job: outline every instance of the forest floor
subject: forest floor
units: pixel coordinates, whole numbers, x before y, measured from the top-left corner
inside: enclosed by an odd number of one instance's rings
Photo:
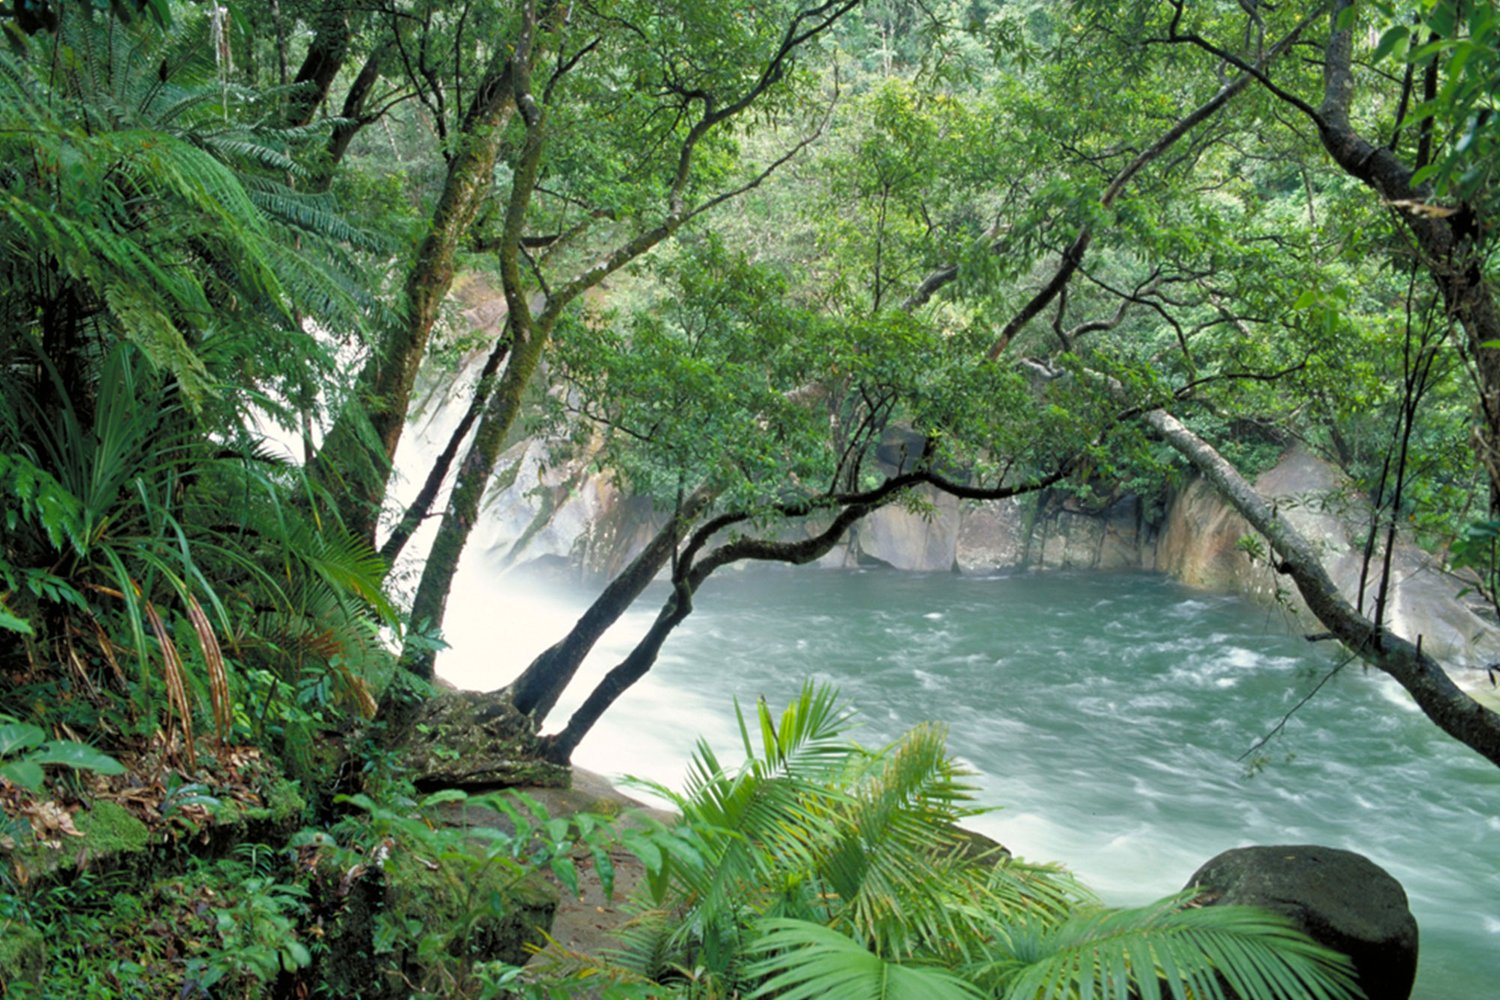
[[[553,943],[531,960],[534,965],[568,960],[572,957],[588,956],[597,959],[605,949],[618,945],[613,934],[630,919],[624,904],[643,879],[646,871],[640,860],[621,846],[608,851],[614,870],[614,891],[607,897],[596,867],[586,855],[576,858],[580,892],[576,897],[559,885],[559,903],[549,935]],[[676,814],[649,806],[619,790],[604,775],[574,767],[570,788],[522,786],[515,789],[542,803],[553,817],[588,812],[614,817],[618,823],[627,825],[647,816],[664,823],[675,823]]]

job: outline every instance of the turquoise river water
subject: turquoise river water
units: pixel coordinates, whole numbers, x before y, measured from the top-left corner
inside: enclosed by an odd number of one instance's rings
[[[1336,664],[1333,651],[1287,634],[1275,616],[1237,599],[1205,595],[1146,574],[1056,574],[983,577],[805,570],[723,573],[703,586],[694,614],[669,641],[654,672],[621,700],[581,746],[575,762],[610,775],[636,774],[675,784],[698,734],[726,753],[738,745],[731,700],[785,702],[808,676],[836,685],[865,721],[857,737],[875,745],[926,719],[948,724],[952,751],[977,772],[982,801],[999,808],[970,824],[1028,858],[1063,861],[1112,904],[1136,904],[1177,891],[1200,864],[1222,850],[1245,844],[1324,844],[1362,852],[1403,882],[1422,932],[1416,997],[1430,1000],[1500,997],[1500,771],[1432,727],[1394,683],[1355,664],[1344,667],[1251,763],[1238,759]],[[569,625],[588,595],[497,588],[479,573],[467,573],[439,671],[463,687],[497,688]],[[650,621],[661,595],[653,592],[606,640],[552,720],[553,729]]]

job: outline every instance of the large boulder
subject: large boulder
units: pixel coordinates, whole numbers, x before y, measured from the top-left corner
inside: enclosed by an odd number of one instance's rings
[[[1201,887],[1203,903],[1254,905],[1286,916],[1313,939],[1350,957],[1367,1000],[1407,1000],[1411,993],[1418,959],[1418,929],[1400,882],[1364,856],[1344,850],[1314,845],[1256,846],[1229,850],[1208,861],[1189,880],[1188,887]]]
[[[861,561],[873,561],[903,570],[921,572],[948,572],[954,569],[959,525],[959,500],[925,486],[915,490],[916,502],[911,506],[897,504],[883,507],[869,514],[853,531],[852,538]]]

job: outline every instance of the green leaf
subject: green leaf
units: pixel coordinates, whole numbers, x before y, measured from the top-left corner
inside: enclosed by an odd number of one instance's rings
[[[1382,35],[1371,57],[1372,61],[1378,62],[1405,44],[1409,36],[1409,29],[1403,25],[1397,25],[1386,30]]]
[[[550,864],[551,871],[560,880],[573,896],[579,896],[579,878],[575,863],[569,858],[565,856],[553,858]]]
[[[445,803],[465,801],[468,797],[467,793],[458,789],[444,789],[425,796],[419,803],[419,809],[424,811]]]
[[[773,919],[760,924],[761,937],[749,950],[764,957],[753,963],[748,970],[750,977],[764,981],[750,998],[775,996],[785,1000],[974,1000],[985,995],[973,985],[946,971],[929,966],[905,965],[887,961],[844,935],[820,925],[801,920]]]
[[[595,871],[606,899],[613,897],[616,872],[612,860],[607,851],[594,845],[590,852],[594,862]]]
[[[41,790],[44,778],[44,774],[41,767],[31,760],[22,760],[0,766],[0,776],[35,793]]]
[[[68,740],[56,740],[42,746],[28,756],[28,760],[41,764],[58,764],[108,775],[124,774],[125,768],[118,760],[85,744]]]
[[[28,723],[14,722],[0,725],[0,756],[8,755],[19,749],[25,749],[41,745],[46,739],[46,732],[39,727]]]
[[[34,631],[28,621],[15,615],[0,601],[0,629],[17,632],[26,635],[33,635]]]
[[[282,944],[284,963],[289,965],[289,971],[304,968],[311,963],[312,957],[308,948],[296,940],[288,940]]]

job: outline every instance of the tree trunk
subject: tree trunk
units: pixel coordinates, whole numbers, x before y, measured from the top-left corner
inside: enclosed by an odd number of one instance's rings
[[[1189,460],[1269,543],[1281,560],[1276,570],[1291,577],[1308,606],[1325,628],[1366,662],[1391,676],[1412,696],[1424,714],[1441,729],[1495,764],[1500,766],[1500,715],[1479,704],[1450,679],[1444,668],[1419,648],[1360,614],[1340,593],[1326,572],[1315,549],[1255,491],[1223,457],[1169,414],[1159,410],[1146,414],[1146,420],[1175,449]]]
[[[1423,262],[1444,299],[1448,315],[1464,329],[1466,350],[1473,362],[1478,383],[1479,428],[1475,440],[1476,453],[1489,478],[1489,505],[1491,516],[1500,516],[1500,349],[1490,346],[1500,340],[1500,316],[1493,290],[1485,276],[1483,248],[1476,243],[1485,226],[1471,205],[1441,217],[1422,210],[1430,192],[1412,185],[1413,171],[1388,147],[1370,143],[1354,129],[1350,116],[1354,85],[1352,63],[1354,23],[1338,26],[1353,0],[1343,0],[1334,7],[1329,38],[1325,48],[1323,101],[1314,116],[1323,146],[1342,169],[1398,209],[1401,219],[1422,253]]]
[[[578,620],[566,636],[539,655],[507,688],[513,703],[520,713],[534,716],[539,724],[552,709],[588,654],[606,630],[614,625],[674,555],[688,527],[709,503],[708,491],[698,490],[691,496],[626,568],[614,578]]]
[[[664,643],[674,629],[689,616],[692,609],[692,589],[686,580],[675,584],[673,593],[646,634],[621,663],[610,670],[571,717],[565,729],[555,735],[542,738],[542,753],[547,760],[566,765],[579,744],[602,716],[626,690],[648,673],[655,662]]]
[[[334,469],[364,470],[364,474],[338,484],[345,497],[341,512],[351,530],[372,542],[391,464],[403,430],[412,387],[440,308],[454,278],[456,249],[489,193],[507,119],[514,113],[512,64],[497,55],[471,105],[432,220],[405,283],[405,306],[402,317],[379,344],[360,376],[355,406],[367,407],[368,435],[360,430],[358,412],[342,413],[331,430],[314,468],[319,480],[326,484],[335,481]],[[379,449],[366,461],[366,441]]]
[[[494,377],[509,351],[510,342],[508,332],[503,334],[492,349],[481,372],[468,408],[449,438],[443,450],[435,460],[420,490],[380,549],[380,554],[388,566],[393,565],[420,524],[430,513],[438,494],[466,437],[488,401],[493,388]]]
[[[346,95],[340,116],[341,120],[335,126],[327,144],[324,160],[320,166],[316,184],[319,190],[327,190],[331,183],[333,175],[356,135],[368,123],[379,116],[366,117],[366,106],[381,75],[383,62],[388,55],[388,48],[382,45],[369,55]]]
[[[346,59],[355,31],[355,17],[348,8],[334,3],[320,8],[314,19],[314,34],[294,82],[300,87],[292,96],[287,109],[287,124],[294,126],[304,126],[311,122],[325,99]]]
[[[521,274],[521,256],[525,224],[546,138],[543,107],[533,96],[530,85],[531,41],[537,25],[534,6],[529,4],[508,80],[512,103],[526,124],[526,143],[516,163],[500,243],[499,264],[513,335],[512,355],[501,383],[486,409],[464,461],[414,599],[410,620],[419,625],[440,626],[458,563],[478,515],[485,488],[504,441],[519,413],[524,388],[538,366],[549,338],[564,309],[579,296],[671,236],[690,219],[760,184],[783,159],[740,187],[707,198],[690,210],[684,204],[699,143],[718,127],[746,111],[780,79],[797,49],[827,30],[856,4],[856,0],[833,0],[796,15],[762,73],[747,90],[723,104],[707,99],[702,116],[686,131],[677,154],[677,169],[667,192],[665,213],[656,225],[641,230],[549,294],[540,314],[532,312]],[[433,676],[435,652],[409,646],[402,654],[401,664],[421,678]],[[544,103],[552,91],[551,82],[542,93]]]
[[[691,614],[693,596],[710,575],[722,567],[743,560],[780,561],[796,565],[810,563],[830,551],[854,523],[899,495],[898,489],[876,491],[876,499],[847,505],[826,529],[810,539],[793,542],[778,542],[744,538],[719,546],[698,562],[692,555],[708,539],[714,522],[697,534],[674,575],[673,591],[649,630],[622,662],[610,670],[559,733],[543,739],[543,753],[549,761],[566,764],[581,740],[621,695],[649,672],[671,632]]]
[[[545,330],[533,328],[523,341],[513,312],[512,319],[515,336],[511,356],[499,385],[484,410],[470,447],[463,460],[436,537],[424,567],[411,610],[411,621],[419,626],[437,626],[442,623],[451,586],[468,539],[477,521],[488,481],[510,429],[520,411],[524,389],[539,364],[547,338]],[[425,645],[421,650],[409,649],[403,652],[402,661],[416,675],[428,680],[433,676],[435,651]]]

